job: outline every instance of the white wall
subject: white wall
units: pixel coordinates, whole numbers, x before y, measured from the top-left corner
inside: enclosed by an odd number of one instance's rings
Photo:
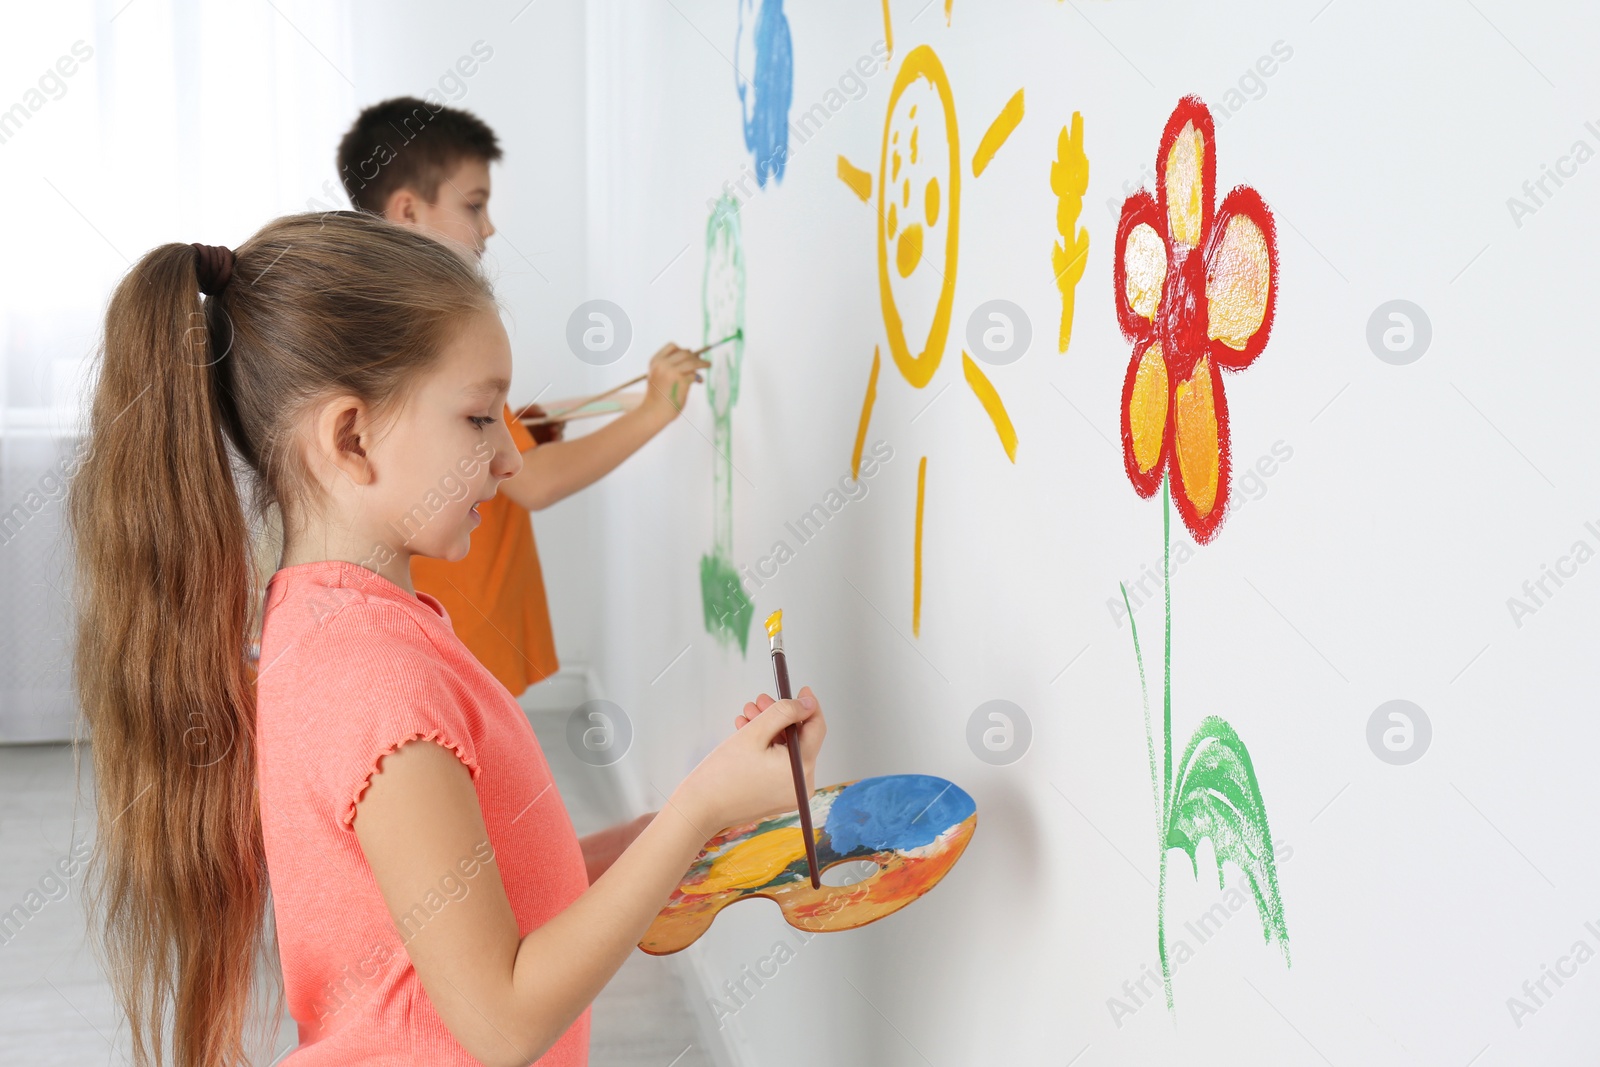
[[[142,254],[161,243],[195,240],[236,246],[273,216],[303,209],[322,180],[334,178],[332,155],[350,99],[348,18],[344,3],[288,0],[272,5],[236,5],[188,0],[144,0],[138,4],[78,3],[12,6],[0,52],[0,67],[10,78],[0,110],[0,201],[12,205],[0,267],[0,510],[7,528],[0,540],[0,600],[9,612],[0,622],[0,743],[66,741],[79,725],[71,680],[71,562],[60,504],[82,435],[92,368],[110,292]]]
[[[813,684],[831,716],[820,781],[910,771],[948,776],[977,798],[980,828],[964,860],[927,899],[864,931],[818,937],[736,1016],[756,1063],[1029,1063],[1197,1063],[1576,1062],[1593,1040],[1600,969],[1583,968],[1531,1015],[1513,1019],[1507,1000],[1586,939],[1599,868],[1588,839],[1599,577],[1582,568],[1532,617],[1513,623],[1506,600],[1580,538],[1599,546],[1592,450],[1582,435],[1600,373],[1568,321],[1587,307],[1600,214],[1600,178],[1585,166],[1519,227],[1505,202],[1581,138],[1597,149],[1593,18],[1561,7],[1236,4],[1224,12],[1174,3],[984,5],[892,1],[896,61],[919,42],[936,46],[953,83],[965,158],[1012,91],[1025,86],[1027,117],[981,180],[963,173],[963,232],[952,341],[931,387],[912,391],[885,358],[871,433],[896,449],[884,472],[756,597],[757,618],[781,605],[796,682]],[[1115,442],[1128,347],[1112,315],[1113,201],[1146,180],[1165,120],[1185,92],[1218,104],[1275,41],[1293,48],[1258,96],[1218,122],[1218,190],[1250,183],[1277,214],[1281,263],[1279,319],[1261,360],[1226,381],[1238,472],[1283,441],[1294,453],[1173,579],[1175,748],[1204,714],[1223,714],[1248,742],[1270,817],[1293,953],[1288,969],[1247,909],[1177,973],[1175,1015],[1122,989],[1155,964],[1156,853],[1138,684],[1128,632],[1106,609],[1119,583],[1161,563],[1160,503],[1135,497]],[[735,560],[750,564],[847,469],[874,344],[882,344],[871,214],[834,176],[838,154],[875,172],[892,71],[839,111],[742,212],[749,286],[743,393],[735,412]],[[643,6],[598,0],[589,7],[595,188],[591,288],[622,303],[643,335],[696,337],[705,203],[746,161],[731,66],[737,7],[731,0]],[[770,678],[758,641],[746,660],[715,645],[702,629],[695,563],[711,542],[710,413],[697,395],[680,426],[606,482],[596,527],[605,558],[600,677],[637,724],[643,777],[668,791]],[[1057,298],[1048,265],[1057,205],[1047,179],[1057,132],[1076,109],[1085,119],[1091,183],[1082,218],[1092,240],[1069,353],[1053,351]],[[1034,321],[1035,347],[1016,365],[988,368],[1021,437],[1014,465],[960,376],[959,337],[973,307],[992,296],[1017,301]],[[884,33],[878,3],[792,4],[796,112],[812,104]],[[746,903],[723,915],[702,942],[711,973],[734,979],[788,932],[773,907]],[[1013,767],[985,766],[965,746],[967,716],[992,698],[1015,700],[1032,719],[1033,749]],[[1418,302],[1433,321],[1432,349],[1405,368],[1379,361],[1364,338],[1373,309],[1396,297]],[[1364,737],[1373,710],[1402,697],[1432,717],[1432,748],[1409,767],[1381,763]],[[1198,881],[1174,851],[1165,906],[1170,937],[1220,899],[1205,846]],[[911,518],[918,457],[930,456],[921,636],[911,637]],[[1160,601],[1138,614],[1160,715]]]

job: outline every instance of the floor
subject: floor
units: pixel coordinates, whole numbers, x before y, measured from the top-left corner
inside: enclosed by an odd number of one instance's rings
[[[92,838],[92,775],[87,751],[76,779],[72,749],[65,745],[0,746],[0,1064],[25,1063],[36,1066],[128,1063],[126,1028],[120,1023],[102,972],[86,942],[81,894],[81,863],[74,863],[71,850]],[[681,969],[636,951],[593,1005],[590,1063],[596,1067],[710,1067],[717,1062],[702,1040]],[[606,770],[587,766],[569,751],[565,742],[566,709],[574,704],[571,684],[534,687],[523,701],[580,836],[625,818],[617,789]],[[263,1065],[274,1063],[294,1046],[295,1024],[286,1019],[271,1053],[260,1058]],[[59,859],[77,876],[64,880],[53,873]]]

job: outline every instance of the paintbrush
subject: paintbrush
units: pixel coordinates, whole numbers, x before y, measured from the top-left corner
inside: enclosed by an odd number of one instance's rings
[[[812,888],[820,889],[820,875],[809,800],[809,792],[805,780],[799,743],[799,724],[789,724],[784,734],[789,753]],[[779,699],[792,699],[791,687],[782,640],[782,610],[775,610],[766,620],[765,625],[770,642],[772,662]]]
[[[703,355],[706,351],[729,342],[742,339],[742,328],[738,328],[732,333],[721,339],[705,345],[698,349],[694,350],[693,354],[697,356]]]
[[[597,408],[590,408],[596,401],[588,400],[562,408],[558,414],[541,416],[536,418],[524,416],[520,420],[524,426],[533,427],[548,424],[621,413],[631,410],[638,406],[642,399],[642,393],[626,394],[610,404]]]
[[[648,371],[616,386],[587,398],[569,408],[531,420],[519,414],[519,420],[525,425],[540,425],[548,422],[561,421],[562,417],[621,390],[645,380],[648,376]],[[734,333],[692,351],[693,356],[701,356],[710,349],[735,340],[742,339],[742,329],[737,329]],[[696,383],[704,381],[698,372],[695,377]]]

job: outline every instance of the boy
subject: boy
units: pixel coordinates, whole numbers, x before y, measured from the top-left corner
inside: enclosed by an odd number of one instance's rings
[[[589,485],[613,469],[678,415],[699,370],[712,364],[670,343],[652,357],[645,401],[597,430],[573,441],[560,441],[560,423],[545,427],[547,435],[529,434],[506,405],[503,416],[525,461],[521,472],[502,483],[498,495],[478,508],[483,523],[474,531],[468,555],[458,562],[416,557],[412,565],[413,584],[442,601],[463,644],[516,696],[557,670],[558,664],[529,512],[544,508]],[[470,112],[401,96],[363,110],[338,146],[338,171],[354,206],[454,243],[480,257],[494,229],[487,208],[490,191],[489,165],[503,156],[494,132]],[[529,404],[522,413],[538,417],[544,410]]]

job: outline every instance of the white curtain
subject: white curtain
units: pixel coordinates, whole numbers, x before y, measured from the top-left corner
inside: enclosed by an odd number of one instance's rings
[[[346,207],[333,160],[338,140],[356,111],[349,0],[55,0],[10,10],[0,51],[0,203],[7,204],[6,238],[0,258],[0,742],[63,740],[73,735],[70,572],[62,518],[63,481],[81,439],[88,376],[109,291],[146,249],[170,241],[238,245],[272,216],[313,208]]]

